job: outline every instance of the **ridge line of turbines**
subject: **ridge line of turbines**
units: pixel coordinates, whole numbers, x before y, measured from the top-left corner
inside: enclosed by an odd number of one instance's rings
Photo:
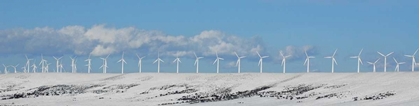
[[[22,68],[24,71],[24,73],[30,73],[30,67],[32,67],[32,72],[36,74],[37,67],[34,62],[31,66],[30,61],[34,59],[29,59],[26,54],[25,57],[27,60],[26,64]],[[41,67],[41,73],[48,73],[49,65],[51,64],[46,62],[48,61],[44,59],[41,53],[41,60],[39,64]],[[59,73],[65,71],[63,67],[62,60],[61,62],[62,57],[57,58],[53,56],[56,61],[56,72]],[[364,65],[360,56],[363,51],[362,48],[357,56],[353,56],[349,57],[357,59],[357,73],[360,73],[360,64]],[[335,56],[337,48],[332,55],[323,58],[330,58],[332,62],[331,69],[331,73],[334,73],[334,65],[338,65]],[[281,66],[283,66],[283,73],[286,73],[286,59],[292,55],[284,55],[282,51],[279,51],[282,58]],[[238,59],[236,62],[236,67],[238,67],[238,73],[241,73],[241,60],[247,56],[239,56],[235,51],[234,53]],[[216,58],[212,65],[216,64],[216,73],[219,73],[219,66],[220,60],[225,60],[221,56],[220,58],[216,50]],[[305,50],[306,58],[304,64],[307,68],[307,73],[309,73],[310,67],[310,59],[316,57],[312,56],[309,56]],[[70,57],[71,61],[71,73],[77,73],[76,61],[76,57]],[[263,59],[270,56],[261,56],[259,52],[256,52],[260,59],[259,60],[258,65],[260,68],[260,73],[264,72],[263,71]],[[101,57],[103,61],[102,65],[99,69],[103,68],[103,73],[107,73],[107,59],[110,54],[108,54],[105,58]],[[417,49],[413,55],[403,55],[407,57],[412,58],[412,71],[413,73],[416,63],[415,56],[419,49]],[[194,51],[195,60],[194,64],[196,67],[196,73],[199,73],[199,60],[205,57],[198,57]],[[124,58],[124,51],[122,57],[117,63],[121,63],[121,74],[124,74],[124,64],[128,64],[127,63]],[[160,62],[165,62],[160,58],[160,54],[158,51],[158,57],[153,63],[154,65],[157,61],[157,73],[160,73]],[[384,73],[386,70],[387,57],[394,53],[392,52],[385,55],[378,51],[377,53],[383,57],[384,57]],[[142,60],[146,56],[141,57],[136,53],[138,60],[139,73],[143,72],[142,71]],[[179,63],[182,63],[178,55],[172,63],[176,63],[176,73],[179,73]],[[86,64],[88,73],[92,72],[91,71],[91,55],[89,55],[88,59],[84,60],[88,63]],[[18,73],[16,68],[19,64],[12,66],[13,65],[7,66],[3,64],[4,68],[4,73],[7,74],[8,72],[7,67],[14,67],[14,73]],[[395,71],[399,73],[399,65],[406,63],[404,62],[398,62],[394,57],[393,59],[396,64]],[[373,65],[373,72],[376,72],[376,64],[380,59],[379,57],[376,61],[372,62],[366,62],[369,64]]]

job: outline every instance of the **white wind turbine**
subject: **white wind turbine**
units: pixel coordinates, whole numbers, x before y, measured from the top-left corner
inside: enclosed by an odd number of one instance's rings
[[[127,64],[124,58],[124,51],[122,54],[122,57],[117,63],[121,62],[122,66],[121,64],[121,74],[124,74],[124,63]]]
[[[39,65],[41,65],[42,74],[43,73],[47,72],[45,70],[45,66],[47,61],[43,58],[43,54],[41,54],[41,60]]]
[[[26,68],[24,69],[26,74],[26,72],[29,73],[30,65],[30,61],[33,59],[29,59],[26,54],[25,57],[27,61],[24,67]]]
[[[199,59],[202,59],[204,57],[197,57],[196,53],[194,51],[194,55],[196,58],[194,65],[196,65],[196,73],[200,72],[199,71]]]
[[[63,67],[62,61],[60,61],[59,66],[59,72],[62,73],[64,68]]]
[[[177,65],[176,69],[176,73],[179,73],[179,63],[181,63],[180,58],[177,56],[175,60],[172,62],[175,63],[175,61]]]
[[[100,68],[104,69],[103,70],[103,73],[107,73],[107,70],[106,69],[108,68],[107,63],[107,58],[108,58],[110,54],[108,54],[106,58],[99,58],[103,60],[103,64]]]
[[[220,60],[224,60],[224,59],[219,57],[218,54],[217,50],[216,53],[216,58],[213,64],[215,64],[217,61],[217,66],[216,73],[219,73],[219,68]]]
[[[72,58],[74,57],[70,57],[71,61],[71,65],[72,73],[76,73],[77,69],[76,65],[76,61],[75,58],[77,57]]]
[[[10,66],[14,68],[14,73],[17,73],[17,69],[15,68],[20,64],[18,64],[14,66]]]
[[[234,53],[237,57],[238,59],[236,63],[236,65],[238,68],[238,73],[241,73],[241,59],[247,57],[245,56],[239,56],[235,51]]]
[[[377,53],[384,57],[384,72],[386,72],[386,67],[387,69],[386,65],[387,67],[386,61],[388,56],[394,53],[392,52],[386,55],[383,54],[378,51]]]
[[[414,70],[416,63],[415,56],[419,49],[417,49],[413,55],[406,55],[404,56],[412,58],[412,72],[414,72]]]
[[[402,64],[405,64],[405,62],[399,62],[394,58],[393,58],[396,63],[396,66],[395,71],[399,72],[399,68],[401,67],[398,67]]]
[[[258,61],[258,66],[260,66],[260,73],[262,73],[263,64],[263,60],[264,58],[268,58],[270,56],[261,56],[257,50],[257,54],[260,58],[259,63]]]
[[[376,72],[376,64],[380,59],[379,57],[375,62],[371,63],[373,62],[366,62],[369,64],[373,65],[373,72]]]
[[[59,66],[60,68],[59,62],[62,57],[57,58],[53,56],[53,57],[56,61],[56,71],[58,74],[59,70]]]
[[[280,54],[282,57],[282,61],[281,65],[283,66],[283,73],[286,73],[286,59],[290,57],[291,55],[284,56],[283,52],[281,51],[280,50]]]
[[[36,73],[37,65],[36,67],[35,62],[32,66],[32,69],[33,73]]]
[[[160,58],[160,53],[158,51],[158,57],[153,63],[154,65],[157,61],[157,70],[159,74],[160,72],[160,62],[165,62],[161,59]]]
[[[87,70],[89,74],[91,71],[91,57],[90,59],[91,55],[92,54],[89,54],[88,59],[84,60],[88,62],[87,65],[84,66],[87,66],[88,70]]]
[[[9,67],[3,64],[4,68],[4,73],[7,74],[8,72],[7,67]]]
[[[137,56],[139,60],[138,61],[139,73],[143,72],[142,71],[142,59],[146,56],[140,57],[136,52],[136,56]]]
[[[310,58],[316,58],[313,56],[308,56],[307,52],[306,51],[305,49],[306,58],[307,57],[304,63],[304,66],[306,63],[307,67],[307,73],[309,73],[310,69]]]
[[[360,64],[364,65],[363,64],[363,63],[360,56],[363,50],[362,48],[361,51],[360,51],[358,56],[353,56],[349,58],[357,58],[358,59],[357,63],[358,61],[357,72],[358,73],[360,73]]]
[[[324,58],[331,58],[332,60],[332,73],[334,73],[334,62],[337,66],[338,65],[334,57],[336,53],[337,49],[336,49],[333,54],[332,56],[328,56]]]
[[[46,72],[49,72],[49,67],[50,63],[47,63],[46,68],[46,70],[45,68]]]

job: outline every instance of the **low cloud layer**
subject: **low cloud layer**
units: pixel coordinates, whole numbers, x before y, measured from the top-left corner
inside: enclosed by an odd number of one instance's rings
[[[5,55],[12,54],[30,54],[37,55],[41,54],[48,55],[81,55],[104,56],[110,54],[118,54],[124,52],[133,52],[150,55],[157,55],[157,52],[160,52],[161,56],[184,56],[193,57],[193,52],[196,52],[200,56],[214,56],[217,51],[221,55],[232,55],[233,51],[243,55],[255,55],[255,51],[266,52],[263,42],[259,37],[248,38],[248,39],[226,34],[220,31],[214,30],[209,30],[203,31],[195,36],[187,37],[181,35],[177,36],[164,34],[163,32],[138,29],[134,27],[116,28],[103,25],[95,25],[90,28],[74,25],[76,26],[68,26],[58,29],[47,27],[28,29],[12,29],[0,30],[0,53]]]

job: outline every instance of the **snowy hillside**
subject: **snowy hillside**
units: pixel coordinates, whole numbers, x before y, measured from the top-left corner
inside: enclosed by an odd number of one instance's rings
[[[85,105],[148,105],[152,106],[159,105],[189,105],[193,106],[200,105],[210,106],[223,105],[235,105],[239,106],[260,105],[272,106],[285,105],[377,105],[388,105],[415,106],[419,105],[419,72],[404,72],[394,73],[389,73],[319,73],[293,73],[287,74],[267,73],[263,74],[255,73],[231,74],[168,74],[163,73],[159,74],[155,73],[123,74],[80,74],[60,73],[0,74],[0,105],[49,105],[53,106],[58,105],[72,105],[76,106]]]

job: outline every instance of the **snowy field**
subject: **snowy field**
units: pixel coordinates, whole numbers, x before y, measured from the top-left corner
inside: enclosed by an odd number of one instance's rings
[[[337,73],[333,74],[329,73],[290,73],[286,74],[272,73],[214,74],[194,74],[196,73],[184,74],[160,73],[106,74],[37,73],[0,74],[0,106],[5,105],[28,105],[51,106],[63,106],[68,105],[72,106],[91,105],[116,106],[126,105],[137,106],[154,106],[158,105],[165,106],[177,105],[198,106],[217,106],[221,105],[230,106],[251,106],[306,105],[311,105],[318,106],[322,105],[367,106],[377,105],[386,106],[419,106],[419,72],[401,72],[397,73],[391,72],[389,73]]]

